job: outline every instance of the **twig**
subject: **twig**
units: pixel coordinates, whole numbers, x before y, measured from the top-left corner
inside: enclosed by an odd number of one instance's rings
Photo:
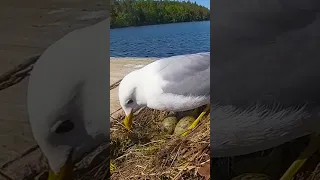
[[[38,149],[40,147],[37,145],[35,145],[33,146],[19,156],[10,161],[9,161],[1,166],[2,169],[7,167],[14,162],[22,158]]]
[[[7,179],[8,180],[13,180],[13,179],[1,171],[0,172],[0,178],[1,176]]]
[[[119,85],[122,80],[123,79],[121,79],[117,81],[111,85],[110,86],[110,90],[111,90],[119,86]]]
[[[26,59],[26,61],[13,68],[2,75],[0,77],[0,82],[8,80],[12,75],[28,67],[36,62],[40,56],[41,55],[36,55],[38,56],[29,57],[31,58]]]
[[[311,180],[314,180],[316,175],[316,173],[320,167],[320,162],[316,167],[314,171],[313,170]]]
[[[189,162],[187,163],[186,164],[180,171],[173,179],[174,180],[178,179],[179,176],[184,170],[185,169],[189,166]]]
[[[1,75],[0,76],[0,90],[2,90],[10,87],[20,82],[25,78],[29,76],[31,71],[33,68],[33,66],[32,65],[37,61],[40,56],[41,55],[37,55],[29,58],[25,60],[26,61],[22,63],[12,68],[12,69]]]

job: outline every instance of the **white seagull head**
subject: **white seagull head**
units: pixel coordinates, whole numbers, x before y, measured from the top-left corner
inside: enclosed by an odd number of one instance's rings
[[[140,70],[136,70],[126,75],[122,80],[119,85],[119,92],[118,90],[119,101],[122,108],[125,113],[126,117],[124,121],[124,123],[127,129],[131,129],[132,125],[132,117],[134,112],[138,110],[142,107],[146,105],[144,96],[143,95],[141,86],[139,86],[139,80],[140,82],[139,75]]]
[[[109,135],[109,96],[110,86],[108,82],[109,76],[108,64],[109,52],[108,48],[109,26],[109,18],[95,25],[82,29],[71,32],[48,48],[42,55],[34,67],[29,82],[27,99],[28,105],[29,120],[31,125],[34,137],[42,151],[48,160],[51,171],[49,174],[49,179],[54,180],[70,180],[72,175],[73,165],[89,151],[108,139]]]

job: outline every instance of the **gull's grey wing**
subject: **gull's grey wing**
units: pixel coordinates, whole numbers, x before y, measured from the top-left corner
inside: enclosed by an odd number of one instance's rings
[[[159,68],[158,72],[164,81],[170,82],[166,86],[162,87],[163,91],[166,93],[170,93],[182,95],[201,96],[210,96],[210,53],[209,52],[205,53],[201,53],[185,55],[175,56],[168,58],[162,59],[158,61]]]

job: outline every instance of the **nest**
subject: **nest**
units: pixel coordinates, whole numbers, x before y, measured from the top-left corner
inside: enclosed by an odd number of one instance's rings
[[[213,176],[213,179],[220,179],[243,180],[275,180],[279,179],[292,163],[293,161],[297,159],[300,154],[308,144],[309,138],[308,136],[304,136],[306,137],[299,138],[291,142],[286,143],[280,146],[266,150],[240,156],[221,158],[216,158],[212,159],[212,163],[213,167],[211,168]],[[320,180],[320,153],[315,153],[304,165],[298,172],[292,180]]]
[[[212,179],[253,180],[268,180],[279,179],[284,172],[299,155],[308,144],[309,138],[303,137],[287,143],[278,147],[242,156],[211,159],[212,165],[210,170],[210,120],[209,115],[206,115],[195,129],[191,133],[184,137],[180,137],[169,135],[162,131],[161,121],[171,113],[145,108],[134,116],[134,127],[132,133],[125,129],[122,121],[124,117],[120,116],[112,121],[110,130],[111,136],[109,145],[101,145],[96,152],[92,152],[81,162],[77,166],[75,173],[75,180],[104,180],[108,179],[115,180],[133,180],[137,179],[154,180],[198,180],[209,179],[211,170]],[[303,167],[296,175],[294,180],[316,180],[320,179],[320,154],[316,152],[306,163]],[[39,179],[46,180],[47,174],[45,171]],[[108,165],[110,160],[111,166]]]
[[[120,116],[111,121],[110,136],[110,145],[102,145],[96,150],[85,157],[82,161],[78,163],[74,172],[76,180],[105,180],[109,179],[114,180],[133,180],[137,179],[154,180],[169,180],[173,179],[186,180],[202,180],[204,176],[210,176],[210,148],[210,120],[209,115],[206,115],[195,129],[191,133],[184,137],[169,135],[163,132],[161,122],[170,114],[167,112],[163,112],[146,108],[144,108],[138,114],[133,117],[134,125],[132,133],[125,129],[122,121],[125,116]],[[46,170],[38,180],[46,179],[48,174]]]
[[[210,161],[210,120],[208,115],[201,122],[198,127],[194,129],[191,133],[184,137],[171,136],[162,131],[161,124],[162,120],[170,114],[168,113],[146,108],[135,115],[133,132],[129,132],[123,127],[122,122],[123,117],[117,118],[111,125],[111,142],[110,146],[111,162],[111,180],[140,179],[160,180],[171,179],[191,179],[195,180],[204,178],[198,173],[198,169]]]
[[[111,166],[109,175],[108,163],[107,159],[95,167],[90,171],[86,171],[86,176],[82,175],[80,179],[85,180],[93,179],[100,180],[110,178],[112,180],[140,179],[153,180],[198,180],[209,179],[211,170],[212,179],[224,179],[241,180],[248,179],[255,180],[261,177],[261,180],[268,180],[279,179],[284,172],[299,155],[306,146],[309,139],[308,137],[303,137],[275,148],[246,155],[234,157],[218,158],[211,159],[212,165],[210,170],[210,119],[208,114],[190,134],[185,137],[170,136],[163,132],[161,126],[163,119],[169,115],[169,113],[145,108],[134,117],[134,125],[133,132],[127,131],[122,124],[123,116],[119,116],[111,122],[110,157]],[[315,154],[296,175],[294,180],[316,180],[320,179],[320,154]]]

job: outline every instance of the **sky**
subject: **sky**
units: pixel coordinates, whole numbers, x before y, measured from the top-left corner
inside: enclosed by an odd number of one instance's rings
[[[200,5],[204,6],[210,9],[210,0],[190,0],[191,2],[195,2]],[[184,1],[182,0],[180,0],[182,1]],[[187,0],[184,0],[185,1]]]

